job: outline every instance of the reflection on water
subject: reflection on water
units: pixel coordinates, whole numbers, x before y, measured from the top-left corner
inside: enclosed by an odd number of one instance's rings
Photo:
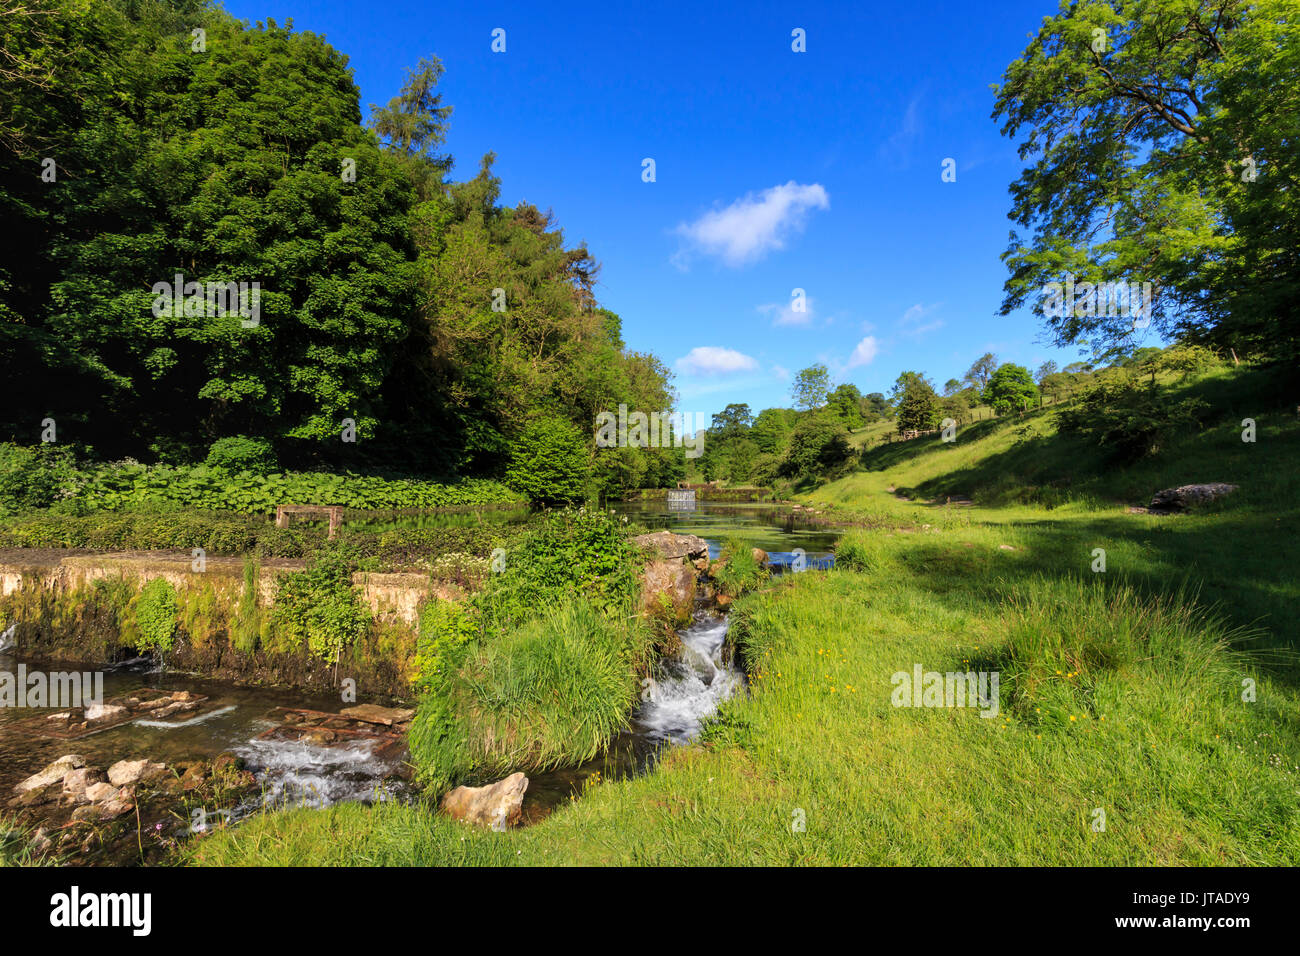
[[[709,541],[710,556],[716,558],[722,543],[727,537],[735,535],[772,554],[787,555],[800,547],[810,558],[828,555],[841,532],[822,525],[813,525],[796,516],[785,513],[766,504],[752,504],[697,502],[691,507],[681,504],[668,505],[668,501],[632,501],[612,504],[612,510],[648,527],[665,529],[680,534],[695,534]]]

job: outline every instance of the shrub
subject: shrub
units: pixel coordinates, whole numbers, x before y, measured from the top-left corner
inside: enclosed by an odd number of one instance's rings
[[[513,626],[533,617],[559,595],[582,594],[598,608],[609,609],[635,601],[640,591],[638,576],[643,558],[627,536],[622,523],[601,510],[569,509],[550,513],[507,551],[503,572],[491,575],[481,603],[488,615],[488,626],[494,628]]]
[[[31,448],[9,443],[0,443],[0,514],[11,514],[22,511],[47,507],[75,491],[78,477],[72,452],[65,446],[42,444]]]
[[[162,578],[154,578],[147,583],[141,591],[135,605],[135,622],[138,633],[138,650],[166,652],[172,650],[178,615],[178,608],[175,590],[171,584]]]
[[[352,586],[351,573],[354,557],[339,548],[321,550],[311,560],[306,571],[285,573],[279,577],[272,615],[276,642],[297,650],[305,642],[313,656],[329,661],[338,661],[343,649],[365,635],[371,616]]]
[[[1063,433],[1079,435],[1104,448],[1112,458],[1122,462],[1129,462],[1157,453],[1166,439],[1179,429],[1197,427],[1208,406],[1203,400],[1193,397],[1174,403],[1156,387],[1117,378],[1112,378],[1101,382],[1079,397],[1075,403],[1057,412],[1058,430]]]
[[[524,494],[533,505],[565,504],[583,500],[590,473],[590,458],[585,437],[579,429],[564,419],[550,417],[532,420],[513,444],[511,460],[506,477],[507,485]]]
[[[236,436],[219,439],[212,443],[206,458],[206,465],[232,473],[248,472],[261,475],[267,474],[275,470],[276,464],[275,454],[270,442],[264,439]]]

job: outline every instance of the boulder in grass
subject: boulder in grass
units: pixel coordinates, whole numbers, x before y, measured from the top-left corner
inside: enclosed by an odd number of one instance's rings
[[[490,785],[481,787],[457,787],[444,796],[441,803],[442,810],[455,819],[501,831],[518,822],[522,813],[522,802],[529,780],[523,773],[517,772],[502,780]]]
[[[1192,484],[1162,490],[1155,493],[1148,507],[1149,512],[1158,514],[1185,511],[1192,507],[1218,498],[1237,490],[1237,485],[1219,482]]]

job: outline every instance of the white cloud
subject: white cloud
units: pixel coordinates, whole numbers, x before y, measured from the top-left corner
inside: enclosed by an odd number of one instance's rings
[[[775,378],[782,381],[789,379],[790,373],[786,368],[780,365],[772,365],[772,372]]]
[[[918,302],[906,310],[899,322],[899,331],[905,335],[915,337],[937,329],[945,325],[941,319],[922,324],[922,320],[937,310],[941,304],[924,305]]]
[[[681,223],[676,230],[691,247],[707,254],[719,256],[727,265],[735,267],[760,259],[771,250],[784,248],[787,237],[802,229],[809,209],[829,209],[829,195],[820,184],[801,185],[792,181],[767,189],[758,194],[749,193],[724,208],[712,210],[691,223]],[[673,259],[680,265],[685,265],[687,249],[682,249]]]
[[[853,368],[870,364],[875,359],[879,352],[879,344],[874,336],[866,336],[858,343],[849,359],[847,367]]]
[[[755,370],[759,364],[754,358],[734,350],[720,347],[705,346],[694,348],[685,356],[676,361],[676,368],[686,374],[705,375],[732,374],[738,372]]]
[[[771,303],[758,306],[756,310],[763,314],[773,316],[773,326],[800,326],[810,324],[814,316],[814,300],[809,297],[803,300],[804,311],[795,311],[793,302],[783,304],[779,303]]]

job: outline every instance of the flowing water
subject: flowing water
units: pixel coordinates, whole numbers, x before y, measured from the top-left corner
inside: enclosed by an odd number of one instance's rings
[[[230,811],[236,819],[265,805],[322,806],[343,801],[407,800],[413,793],[403,752],[376,755],[369,743],[329,746],[262,739],[259,735],[277,724],[272,711],[279,706],[337,712],[343,705],[339,699],[289,690],[241,687],[153,669],[143,660],[106,673],[103,693],[108,698],[145,688],[189,691],[208,696],[198,717],[137,720],[75,741],[37,737],[19,730],[15,724],[40,710],[0,707],[0,796],[7,795],[14,784],[66,753],[81,754],[89,764],[105,768],[118,760],[147,758],[168,763],[211,758],[224,751],[240,755],[261,784],[261,795]],[[681,656],[662,660],[655,675],[643,686],[642,703],[630,717],[629,726],[601,755],[581,766],[532,775],[525,803],[526,819],[537,819],[580,793],[586,783],[643,773],[662,748],[684,744],[699,735],[704,722],[725,699],[744,689],[744,674],[731,662],[726,617],[701,608],[690,626],[681,631]],[[824,528],[806,527],[767,506],[699,503],[689,510],[669,509],[667,502],[634,502],[615,506],[615,510],[645,525],[704,537],[714,558],[727,537],[735,533],[768,552],[778,566],[802,552],[812,562],[826,556],[838,534]],[[0,671],[16,672],[21,662],[34,669],[40,665],[13,656],[0,633]],[[516,516],[502,514],[493,520],[510,521]]]

